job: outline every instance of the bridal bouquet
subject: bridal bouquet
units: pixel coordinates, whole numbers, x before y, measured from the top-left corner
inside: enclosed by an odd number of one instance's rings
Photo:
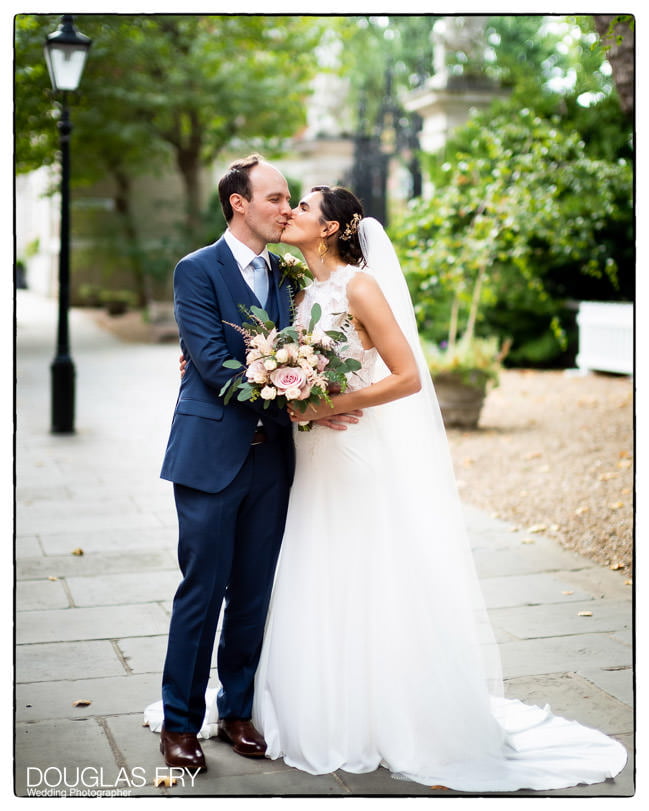
[[[261,397],[266,409],[273,400],[282,407],[291,402],[291,407],[305,414],[309,405],[325,401],[331,403],[329,393],[332,389],[343,392],[347,386],[347,375],[361,368],[356,359],[342,357],[347,339],[343,331],[321,329],[318,325],[321,315],[321,307],[317,303],[312,307],[308,329],[298,324],[278,330],[265,311],[257,306],[241,310],[251,320],[240,325],[225,322],[243,335],[247,350],[245,364],[235,359],[224,361],[224,367],[239,370],[222,388],[220,393],[226,405],[236,392],[238,401],[254,401]],[[311,424],[306,420],[298,423],[299,430],[310,430]]]

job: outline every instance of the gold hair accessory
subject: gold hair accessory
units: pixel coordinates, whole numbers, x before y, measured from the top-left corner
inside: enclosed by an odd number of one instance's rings
[[[361,217],[360,213],[355,213],[344,231],[339,238],[344,241],[348,241],[351,237],[353,235],[357,233]]]

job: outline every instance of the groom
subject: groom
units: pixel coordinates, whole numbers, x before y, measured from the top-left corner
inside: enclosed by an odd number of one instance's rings
[[[233,163],[219,182],[219,196],[229,229],[216,243],[193,252],[179,262],[174,273],[174,302],[182,352],[187,363],[182,379],[161,476],[173,482],[179,526],[178,560],[183,577],[174,599],[162,685],[164,719],[160,747],[167,765],[206,770],[205,759],[197,738],[205,713],[205,696],[220,610],[225,599],[217,663],[221,688],[218,694],[218,735],[243,756],[264,757],[266,744],[251,722],[254,682],[276,563],[283,533],[294,464],[292,429],[286,412],[273,405],[264,410],[262,403],[223,402],[218,393],[233,373],[222,365],[229,358],[246,359],[242,335],[225,321],[240,325],[243,319],[239,306],[263,306],[280,330],[291,321],[291,294],[287,283],[282,283],[277,257],[269,253],[266,244],[278,242],[291,215],[289,188],[282,174],[256,154]],[[325,422],[326,426],[341,429],[340,422],[357,422],[357,414]]]

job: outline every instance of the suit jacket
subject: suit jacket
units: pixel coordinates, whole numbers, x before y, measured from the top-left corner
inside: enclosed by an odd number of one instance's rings
[[[161,473],[162,478],[206,492],[219,492],[229,484],[239,471],[248,453],[257,424],[261,418],[270,439],[277,442],[278,464],[285,464],[291,481],[294,467],[294,452],[291,424],[285,411],[272,404],[265,410],[262,401],[239,403],[234,396],[226,406],[218,393],[235,372],[222,366],[225,360],[234,357],[245,363],[245,346],[242,335],[224,322],[239,324],[245,319],[238,307],[260,304],[245,281],[223,237],[215,243],[198,250],[181,259],[174,271],[174,296],[175,316],[179,328],[181,349],[188,362],[181,384]],[[291,318],[291,292],[287,280],[282,285],[277,256],[271,254],[267,311],[280,329],[289,325]]]

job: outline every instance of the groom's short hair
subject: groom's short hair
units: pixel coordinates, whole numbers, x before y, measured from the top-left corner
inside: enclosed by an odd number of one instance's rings
[[[251,170],[255,166],[264,161],[263,157],[256,152],[244,158],[239,159],[230,164],[226,172],[219,181],[218,188],[220,200],[226,222],[230,222],[233,216],[233,211],[230,201],[231,194],[239,194],[249,201],[252,197],[252,191],[249,176]]]

